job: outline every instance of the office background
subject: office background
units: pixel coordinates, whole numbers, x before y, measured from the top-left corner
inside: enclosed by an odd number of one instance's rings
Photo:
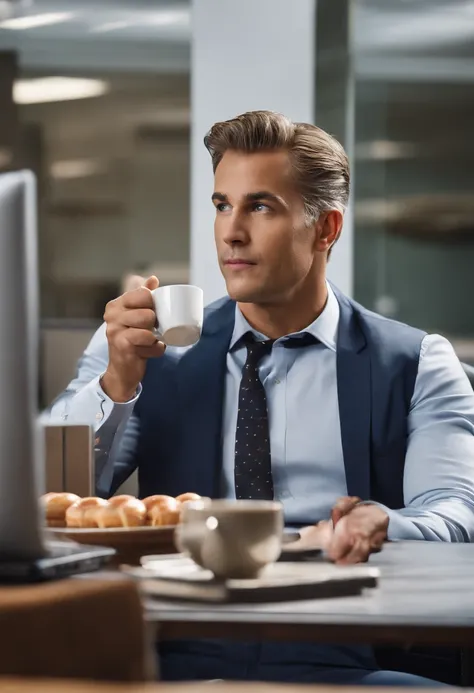
[[[450,337],[462,359],[474,364],[474,197],[471,190],[474,182],[474,0],[195,0],[187,2],[132,0],[35,0],[0,3],[0,171],[26,165],[38,175],[42,340],[41,389],[44,404],[65,384],[82,349],[100,320],[106,301],[119,293],[126,273],[156,271],[163,283],[195,282],[203,286],[208,302],[224,292],[213,252],[210,161],[201,140],[213,122],[256,107],[279,110],[298,120],[314,121],[341,139],[350,156],[353,175],[353,194],[342,237],[330,263],[330,276],[340,287],[372,310]]]

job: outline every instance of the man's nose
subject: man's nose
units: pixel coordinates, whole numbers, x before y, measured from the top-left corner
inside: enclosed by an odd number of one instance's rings
[[[248,242],[249,238],[249,232],[247,220],[244,215],[235,210],[234,211],[231,216],[228,217],[223,236],[224,242],[230,245],[237,244],[244,244]]]

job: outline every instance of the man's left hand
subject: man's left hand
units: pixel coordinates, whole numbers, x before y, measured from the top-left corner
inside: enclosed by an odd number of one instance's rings
[[[386,512],[376,505],[368,505],[358,504],[360,499],[346,497],[340,499],[334,507],[331,518],[332,522],[323,521],[312,527],[307,527],[301,530],[301,543],[306,548],[317,546],[324,549],[329,559],[340,564],[349,564],[367,561],[371,553],[379,551],[387,537],[389,518]]]
[[[389,522],[389,518],[386,512],[378,506],[368,504],[366,505],[357,505],[343,515],[335,524],[331,538],[326,547],[326,551],[330,559],[338,563],[345,564],[363,562],[367,561],[371,553],[380,551],[384,542],[387,538],[387,533]]]

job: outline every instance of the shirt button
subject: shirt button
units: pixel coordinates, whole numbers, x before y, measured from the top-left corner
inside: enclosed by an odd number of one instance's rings
[[[274,380],[274,384],[277,385],[279,385],[281,382],[281,380],[277,378],[277,379]]]
[[[95,417],[97,421],[98,420],[99,421],[103,419],[103,414],[100,412],[98,412]]]

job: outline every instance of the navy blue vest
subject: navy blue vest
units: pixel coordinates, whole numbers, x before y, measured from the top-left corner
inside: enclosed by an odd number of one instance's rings
[[[366,310],[334,289],[340,306],[340,320],[337,349],[337,381],[342,442],[348,494],[378,501],[392,508],[403,507],[403,477],[407,438],[407,417],[414,388],[423,333],[408,326],[385,319]],[[210,497],[218,497],[222,460],[222,419],[227,352],[234,326],[235,304],[226,298],[207,308],[201,340],[180,358],[169,354],[160,359],[149,362],[143,384],[143,392],[134,410],[140,421],[141,435],[134,463],[138,465],[140,497],[162,492],[174,496],[189,490]],[[327,669],[361,670],[377,668],[372,649],[362,645],[348,647],[303,643],[250,643],[200,640],[160,643],[160,663],[162,678],[171,680],[220,678],[227,679],[261,679],[306,682],[319,680]]]
[[[377,501],[393,508],[403,507],[403,476],[407,437],[407,416],[416,378],[423,332],[372,313],[334,289],[340,308],[337,354],[337,380],[342,441],[348,494]],[[226,356],[234,325],[235,303],[227,298],[210,305],[206,311],[202,336],[199,342],[180,357],[170,354],[149,362],[143,384],[143,392],[134,411],[139,418],[141,433],[135,462],[138,466],[140,498],[159,492],[174,496],[191,490],[205,496],[218,497],[222,460],[222,418],[224,395]]]

